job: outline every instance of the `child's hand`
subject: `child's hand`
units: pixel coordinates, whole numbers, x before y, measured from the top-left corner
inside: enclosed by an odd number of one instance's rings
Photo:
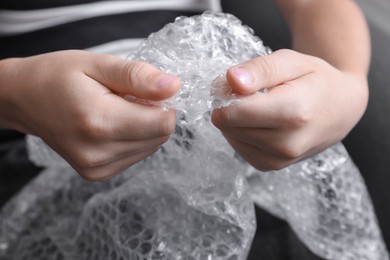
[[[157,151],[175,129],[175,111],[165,111],[161,108],[133,103],[124,100],[120,95],[129,94],[140,98],[152,100],[162,100],[174,95],[180,87],[180,79],[166,74],[146,63],[131,61],[126,61],[116,57],[79,51],[64,51],[27,58],[0,61],[0,122],[2,126],[15,128],[21,131],[39,136],[68,161],[81,176],[87,179],[94,180],[107,178],[122,171],[131,165],[147,157]]]
[[[242,157],[259,170],[269,170],[280,169],[321,151],[345,137],[358,121],[366,108],[368,96],[368,90],[365,75],[359,75],[338,70],[323,60],[289,50],[280,50],[268,56],[260,57],[234,67],[227,72],[228,80],[234,91],[246,95],[239,104],[214,111],[212,117],[212,121],[222,132],[228,141]],[[255,91],[269,87],[270,92],[265,95]]]

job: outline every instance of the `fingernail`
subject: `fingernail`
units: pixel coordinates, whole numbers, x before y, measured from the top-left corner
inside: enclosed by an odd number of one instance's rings
[[[165,74],[158,80],[157,85],[159,88],[163,88],[171,86],[173,83],[174,82],[178,80],[179,79],[175,76],[167,74]]]
[[[240,82],[242,84],[246,86],[250,86],[253,85],[254,81],[252,74],[246,69],[242,67],[236,67],[232,69],[232,71],[233,73]]]

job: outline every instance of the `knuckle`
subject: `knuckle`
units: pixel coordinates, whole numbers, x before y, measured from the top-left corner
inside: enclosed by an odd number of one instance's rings
[[[305,146],[299,143],[298,141],[294,140],[294,142],[290,144],[289,143],[282,145],[282,146],[275,149],[276,152],[279,156],[280,161],[285,164],[289,164],[293,162],[298,160],[303,157],[306,151]]]
[[[293,58],[299,53],[295,51],[290,49],[281,49],[279,50],[278,50],[274,52],[275,54],[284,56]]]
[[[97,149],[78,149],[73,160],[74,163],[76,167],[75,168],[83,172],[96,167],[103,164],[107,159],[105,155],[104,157],[104,153],[98,152]]]
[[[111,134],[111,127],[110,129],[108,122],[104,123],[104,119],[98,116],[89,115],[80,118],[78,124],[78,129],[82,136],[87,139],[92,139],[96,140],[109,139]]]
[[[258,162],[254,167],[259,170],[264,172],[277,171],[282,169],[286,167],[287,165],[280,162],[274,161],[261,161],[263,162]]]
[[[265,56],[265,57],[258,59],[255,65],[256,67],[255,72],[256,70],[257,76],[261,79],[272,79],[277,78],[278,75],[277,62],[275,58],[270,56]]]
[[[303,154],[303,150],[296,147],[284,147],[284,149],[280,150],[280,153],[282,157],[290,161],[296,160],[296,159],[300,158]]]
[[[231,121],[231,114],[229,109],[220,109],[217,111],[215,111],[215,116],[213,116],[213,123],[219,128],[220,128],[224,125],[229,125],[229,124]]]
[[[115,175],[115,173],[104,171],[92,169],[85,169],[81,171],[78,171],[79,175],[84,179],[91,182],[104,180],[111,176]]]
[[[169,140],[170,136],[168,135],[169,136],[164,136],[160,138],[159,138],[157,150],[161,147],[160,146],[167,142]]]
[[[321,68],[328,67],[329,65],[329,63],[325,60],[319,57],[315,56],[310,56],[310,61],[314,68],[319,67],[317,68]]]
[[[84,170],[77,170],[77,171],[79,174],[84,180],[94,182],[92,181],[97,181],[101,180],[98,176],[91,171],[87,169],[82,169]]]
[[[170,135],[175,131],[176,125],[176,117],[170,113],[169,113],[165,116],[161,117],[161,118],[157,123],[157,132],[159,136],[161,136],[165,137]]]
[[[276,160],[276,158],[273,160],[265,160],[260,162],[256,165],[254,165],[257,169],[264,172],[277,171],[284,169],[292,163],[291,161],[281,160],[278,157]]]
[[[271,56],[274,58],[279,59],[282,61],[288,61],[288,60],[292,61],[296,60],[301,59],[303,54],[298,52],[294,50],[288,49],[281,49],[276,51],[272,54],[276,54]]]
[[[290,127],[296,128],[300,128],[305,126],[309,124],[312,121],[313,115],[311,111],[304,103],[305,102],[294,102],[291,107],[294,107],[294,109],[289,111],[291,111],[287,117],[285,123]]]
[[[127,63],[123,66],[121,75],[122,79],[125,83],[129,81],[131,86],[139,85],[143,78],[143,73],[146,69],[147,64],[145,62],[137,61],[134,61]]]

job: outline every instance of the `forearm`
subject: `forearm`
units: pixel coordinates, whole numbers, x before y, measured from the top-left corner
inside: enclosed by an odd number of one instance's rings
[[[293,48],[300,52],[316,56],[325,60],[340,70],[360,75],[366,75],[368,70],[370,58],[370,41],[367,26],[364,17],[356,4],[351,0],[275,0],[287,22],[290,28],[292,35]]]
[[[13,113],[12,113],[14,109],[12,103],[12,93],[13,89],[11,86],[11,84],[14,80],[12,76],[14,74],[10,68],[16,59],[6,59],[4,60],[0,60],[0,128],[18,128],[13,121],[15,120]]]

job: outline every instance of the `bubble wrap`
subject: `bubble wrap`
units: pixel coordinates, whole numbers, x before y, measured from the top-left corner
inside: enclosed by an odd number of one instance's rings
[[[210,122],[210,112],[215,108],[232,105],[239,101],[239,97],[230,92],[223,73],[232,65],[260,55],[265,55],[270,52],[254,34],[232,15],[207,13],[190,18],[179,18],[148,38],[131,58],[150,62],[159,68],[182,78],[183,88],[174,98],[156,104],[179,111],[176,131],[158,153],[109,180],[93,183],[82,180],[63,159],[56,154],[37,137],[29,136],[27,140],[30,157],[36,163],[47,168],[6,205],[0,213],[0,259],[108,260],[149,259],[208,259],[245,260],[256,228],[253,202],[288,222],[303,242],[315,253],[327,259],[348,260],[385,260],[389,258],[381,237],[371,202],[362,178],[341,143],[311,158],[280,171],[263,173],[254,169],[238,157],[219,132]],[[133,97],[124,97],[133,102],[150,103]]]

